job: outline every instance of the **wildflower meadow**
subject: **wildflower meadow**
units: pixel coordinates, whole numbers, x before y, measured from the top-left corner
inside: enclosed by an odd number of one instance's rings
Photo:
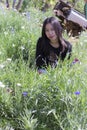
[[[66,32],[63,34],[66,40],[70,41],[72,45],[72,55],[70,60],[65,59],[63,63],[58,62],[58,66],[54,69],[48,67],[46,73],[40,74],[37,71],[35,64],[35,51],[37,39],[41,35],[41,31],[42,23],[45,18],[49,16],[54,16],[53,11],[49,10],[46,12],[42,12],[39,10],[34,8],[30,8],[24,13],[20,13],[16,11],[11,10],[7,10],[0,6],[0,130],[87,130],[87,31],[83,31],[80,36],[76,39],[72,37],[67,36]]]

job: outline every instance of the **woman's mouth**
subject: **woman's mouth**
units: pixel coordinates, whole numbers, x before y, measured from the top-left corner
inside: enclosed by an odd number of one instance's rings
[[[55,36],[51,36],[48,38],[52,38],[51,39]]]

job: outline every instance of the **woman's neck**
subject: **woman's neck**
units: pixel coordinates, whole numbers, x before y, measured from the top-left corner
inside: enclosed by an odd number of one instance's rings
[[[56,39],[55,41],[50,41],[50,43],[53,47],[58,48],[59,47],[59,43]]]

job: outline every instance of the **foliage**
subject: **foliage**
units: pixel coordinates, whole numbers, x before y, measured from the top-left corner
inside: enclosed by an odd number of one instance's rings
[[[26,0],[28,1],[24,0],[22,6],[21,11],[27,10],[27,8],[34,7],[39,9],[43,11],[45,11],[50,8],[53,8],[56,3],[60,1],[58,0],[36,0],[38,1],[34,0]],[[69,2],[72,7],[80,11],[80,12],[84,13],[84,4],[85,4],[83,0],[65,0],[65,2]]]
[[[34,8],[29,8],[25,14],[22,14],[15,11],[9,10],[11,11],[0,10],[0,19],[1,17],[0,24],[0,129],[3,130],[87,130],[87,95],[86,97],[87,91],[86,87],[87,83],[87,58],[86,54],[87,42],[87,32],[83,32],[76,43],[76,41],[73,42],[73,50],[71,59],[68,61],[65,59],[64,63],[59,62],[57,68],[53,69],[52,70],[49,66],[46,74],[38,74],[38,73],[35,67],[35,50],[37,38],[41,35],[41,28],[42,22],[47,16],[53,15],[51,11],[44,13],[39,11]],[[76,63],[72,61],[77,57],[80,61]],[[64,37],[69,41],[69,37],[64,34]]]

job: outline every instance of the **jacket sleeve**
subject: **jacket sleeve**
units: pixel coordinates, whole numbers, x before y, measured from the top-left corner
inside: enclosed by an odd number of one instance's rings
[[[40,37],[37,42],[36,49],[36,58],[35,56],[36,60],[36,67],[39,68],[43,67],[45,64],[45,59],[44,55],[43,46],[42,39]]]

